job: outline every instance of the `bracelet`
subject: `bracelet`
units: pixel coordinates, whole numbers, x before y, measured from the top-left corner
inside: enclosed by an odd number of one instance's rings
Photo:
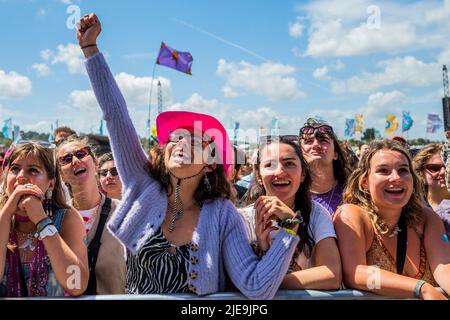
[[[98,46],[95,44],[92,44],[88,45],[81,47],[81,49],[84,49],[89,47]]]
[[[301,211],[299,210],[295,212],[297,214],[293,217],[295,218],[290,218],[283,220],[278,223],[280,227],[282,227],[289,226],[293,224],[302,224],[303,222],[304,221],[302,216],[301,215]]]
[[[420,293],[421,287],[427,282],[423,280],[418,280],[416,283],[416,284],[414,288],[414,297],[418,299],[420,299]]]
[[[285,231],[286,232],[289,234],[296,236],[297,234],[294,230],[286,228],[283,228]]]
[[[35,238],[37,238],[42,230],[46,227],[51,224],[53,224],[53,222],[49,217],[42,219],[37,225],[36,231],[34,235]]]

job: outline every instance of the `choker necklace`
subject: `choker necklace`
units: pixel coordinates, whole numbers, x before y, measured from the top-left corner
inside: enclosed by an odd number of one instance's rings
[[[175,190],[175,197],[174,202],[171,209],[172,213],[172,217],[171,222],[169,228],[169,232],[173,231],[175,227],[175,222],[180,219],[183,215],[184,214],[183,209],[183,204],[180,195],[180,187],[181,181],[187,180],[195,177],[198,176],[203,173],[203,172],[206,167],[203,167],[199,172],[191,176],[183,178],[180,178],[175,175],[171,172],[168,173],[177,179]]]

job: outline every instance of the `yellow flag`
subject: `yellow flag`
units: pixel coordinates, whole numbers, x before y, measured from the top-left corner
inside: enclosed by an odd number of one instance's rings
[[[395,116],[391,115],[387,115],[386,118],[386,122],[385,133],[390,135],[391,134],[392,134],[398,129],[399,125],[397,121]]]
[[[157,137],[157,133],[156,126],[152,126],[152,135],[153,137]]]
[[[355,114],[355,133],[362,133],[363,131],[363,115],[361,114]]]

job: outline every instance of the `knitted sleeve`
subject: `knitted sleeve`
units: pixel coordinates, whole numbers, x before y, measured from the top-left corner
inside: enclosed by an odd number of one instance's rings
[[[148,175],[146,168],[148,161],[147,157],[143,149],[138,135],[134,127],[127,109],[127,105],[117,84],[102,54],[99,52],[86,60],[86,67],[94,93],[103,113],[103,117],[106,121],[113,154],[120,176],[125,187],[131,182],[144,175]]]
[[[292,255],[299,240],[298,236],[291,235],[282,230],[278,234],[271,247],[268,251],[261,259],[256,256],[248,242],[244,225],[245,223],[235,207],[229,202],[225,207],[223,226],[224,233],[222,242],[223,246],[224,263],[228,273],[236,287],[247,297],[253,299],[272,299],[276,293],[281,283],[287,272]]]

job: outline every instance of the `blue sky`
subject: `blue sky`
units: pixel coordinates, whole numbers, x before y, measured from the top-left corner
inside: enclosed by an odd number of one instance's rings
[[[140,134],[145,135],[151,76],[161,40],[181,51],[190,51],[194,58],[191,77],[160,65],[155,68],[155,77],[163,83],[164,110],[183,109],[212,114],[230,128],[234,119],[241,123],[241,137],[263,127],[269,127],[273,117],[278,117],[281,133],[296,133],[308,116],[320,116],[334,126],[340,137],[344,136],[344,120],[356,113],[364,114],[364,128],[373,127],[383,132],[386,114],[398,116],[400,127],[395,134],[401,134],[401,110],[410,111],[415,123],[408,134],[409,138],[443,139],[443,133],[426,134],[426,117],[429,112],[442,113],[442,64],[450,65],[450,1],[376,1],[354,0],[300,1],[205,1],[157,1],[131,0],[127,1],[85,0],[0,0],[0,19],[4,26],[0,31],[2,42],[0,65],[0,121],[10,117],[23,129],[49,133],[51,124],[58,120],[60,125],[68,125],[81,132],[98,132],[100,113],[84,70],[82,54],[76,43],[75,30],[68,27],[75,9],[79,8],[81,15],[95,11],[101,20],[103,29],[97,44],[104,53],[129,105],[130,112]],[[153,88],[152,124],[156,114],[156,87]]]

